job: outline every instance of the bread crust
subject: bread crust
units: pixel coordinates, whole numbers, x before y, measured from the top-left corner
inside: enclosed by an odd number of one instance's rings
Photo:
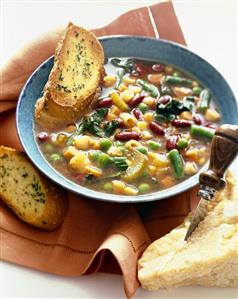
[[[0,146],[0,174],[1,178],[0,193],[0,197],[5,204],[21,219],[25,222],[31,225],[44,230],[49,231],[55,230],[63,221],[68,209],[68,204],[66,192],[61,188],[51,182],[39,173],[37,169],[33,166],[24,153],[8,147]],[[44,195],[44,202],[36,202],[37,198],[31,197],[30,191],[27,196],[25,193],[26,189],[26,178],[16,173],[18,168],[21,174],[23,169],[29,177],[35,177],[35,182],[39,183],[41,191]],[[31,181],[27,182],[28,186],[31,182]],[[9,189],[15,187],[15,190]],[[14,163],[14,167],[10,166]]]
[[[45,86],[43,96],[36,102],[35,113],[36,122],[43,128],[56,129],[72,123],[85,114],[90,108],[95,99],[97,99],[101,90],[99,86],[101,81],[104,59],[104,54],[102,46],[93,34],[82,28],[69,23],[66,33],[59,43],[55,52],[54,65],[49,76],[48,81]]]

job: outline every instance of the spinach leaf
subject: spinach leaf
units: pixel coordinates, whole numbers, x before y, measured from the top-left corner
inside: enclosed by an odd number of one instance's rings
[[[104,124],[104,129],[105,135],[109,137],[110,136],[114,133],[114,132],[119,126],[119,122],[117,120],[113,120],[110,122],[106,122],[105,126]]]
[[[185,103],[186,102],[181,102],[173,99],[173,100],[166,104],[165,105],[160,103],[157,104],[157,108],[156,110],[157,114],[161,114],[167,117],[168,117],[171,115],[178,115],[180,114],[184,111],[189,111],[189,109]]]
[[[104,117],[106,116],[108,112],[108,108],[99,108],[101,109],[97,109],[93,114],[88,117],[84,118],[80,124],[78,129],[77,131],[77,135],[84,133],[86,131],[98,137],[104,137],[104,133],[100,126],[102,122]]]
[[[113,65],[124,69],[126,72],[131,73],[134,69],[135,71],[135,63],[134,59],[131,58],[127,59],[112,58],[110,61]]]

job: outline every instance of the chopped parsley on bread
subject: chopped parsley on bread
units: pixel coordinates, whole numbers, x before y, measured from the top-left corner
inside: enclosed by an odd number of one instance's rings
[[[138,263],[138,277],[142,287],[150,291],[162,288],[169,288],[187,285],[196,285],[222,287],[237,287],[238,283],[238,200],[237,192],[233,191],[233,183],[230,179],[225,191],[217,195],[214,202],[210,203],[208,207],[208,215],[199,225],[187,242],[183,240],[191,219],[191,215],[186,219],[183,224],[166,235],[153,243],[146,249]]]
[[[43,96],[37,101],[35,113],[37,123],[42,127],[50,128],[55,128],[72,123],[83,115],[98,96],[100,92],[99,84],[103,73],[104,53],[101,45],[94,35],[94,34],[82,28],[70,23],[63,38],[59,43],[55,53],[54,61],[54,65],[49,76],[48,82],[45,86]]]
[[[0,198],[8,207],[12,209],[14,213],[24,221],[32,225],[41,229],[50,231],[55,229],[62,223],[67,212],[67,200],[65,192],[63,190],[46,179],[35,169],[27,158],[25,154],[14,149],[13,149],[2,146],[0,148]]]

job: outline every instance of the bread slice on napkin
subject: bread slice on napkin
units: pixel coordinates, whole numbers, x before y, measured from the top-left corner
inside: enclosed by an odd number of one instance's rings
[[[62,223],[67,212],[67,200],[64,191],[46,179],[35,169],[27,158],[25,154],[16,150],[2,146],[0,146],[0,199],[12,209],[16,215],[26,222],[41,229],[48,230],[54,230]]]
[[[207,217],[202,221],[187,242],[183,241],[191,219],[191,215],[186,219],[182,225],[176,228],[160,239],[151,244],[146,250],[139,261],[138,266],[138,277],[142,287],[148,290],[156,290],[162,288],[169,288],[187,285],[197,285],[223,287],[233,287],[238,286],[238,199],[237,193],[231,190],[235,182],[229,181],[225,191],[217,195],[214,202],[209,205]]]
[[[93,34],[82,28],[70,23],[67,28],[65,35],[59,43],[55,53],[54,65],[49,76],[48,82],[45,86],[43,95],[36,103],[35,115],[37,123],[42,127],[51,128],[57,128],[61,126],[69,124],[81,117],[89,108],[91,104],[98,95],[100,91],[99,85],[103,71],[104,55],[102,46]]]

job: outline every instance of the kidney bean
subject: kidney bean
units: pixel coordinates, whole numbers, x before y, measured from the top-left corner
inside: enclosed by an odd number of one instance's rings
[[[46,142],[49,138],[49,136],[47,132],[40,132],[37,136],[38,140],[43,143],[44,142]]]
[[[175,120],[171,121],[171,124],[176,127],[190,127],[193,123],[194,122],[186,120],[180,119],[173,119]]]
[[[194,114],[192,118],[193,122],[198,125],[202,124],[202,119],[198,114]]]
[[[156,72],[163,72],[165,68],[166,67],[162,64],[155,64],[152,66],[152,70]]]
[[[165,105],[172,101],[172,97],[168,95],[163,95],[165,96],[160,97],[158,102],[161,104]]]
[[[176,149],[177,147],[177,143],[179,139],[179,136],[177,135],[172,135],[168,137],[166,143],[166,148],[169,150]]]
[[[119,128],[126,128],[126,126],[123,120],[119,118],[115,120],[119,121],[118,122],[119,126]]]
[[[140,109],[136,108],[135,107],[132,111],[132,113],[135,117],[135,118],[139,120],[140,119],[141,119],[143,114],[142,113]]]
[[[128,102],[129,107],[131,107],[131,108],[136,106],[142,102],[145,97],[145,95],[138,95],[134,97]]]
[[[140,64],[136,64],[136,70],[140,75],[146,72],[146,70],[144,66]]]
[[[137,140],[141,139],[141,135],[139,133],[132,131],[122,131],[116,134],[115,135],[115,139],[121,141]]]
[[[163,128],[158,124],[155,122],[151,122],[149,125],[150,130],[157,135],[162,136],[166,133],[165,132]]]
[[[104,98],[98,101],[97,106],[99,108],[107,108],[111,107],[112,103],[112,99],[108,97],[109,98]]]

